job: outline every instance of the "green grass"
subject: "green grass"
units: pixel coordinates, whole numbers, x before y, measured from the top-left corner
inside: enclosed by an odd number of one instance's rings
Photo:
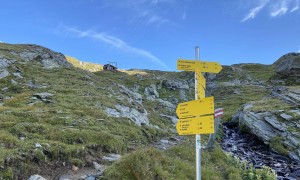
[[[161,151],[153,148],[140,149],[132,153],[125,156],[119,161],[106,169],[104,173],[104,179],[146,179],[144,180],[151,179],[195,179],[195,153],[193,141],[189,142],[187,141],[182,144],[171,148],[165,151]],[[246,164],[231,156],[225,154],[218,145],[213,151],[202,151],[202,179],[216,180],[231,179],[252,179],[267,179],[271,180],[276,179],[275,174],[269,169],[256,170],[247,168]]]
[[[283,145],[283,141],[284,141],[283,137],[275,137],[271,139],[270,142],[270,147],[272,148],[280,154],[287,156],[288,156],[289,151],[288,148],[287,148]]]
[[[272,111],[281,110],[288,110],[292,107],[291,106],[278,99],[272,98],[264,98],[264,99],[257,101],[253,101],[253,107],[249,109],[254,112]]]
[[[248,65],[243,65],[243,69],[247,71],[251,76],[258,80],[268,81],[271,77],[275,75],[275,70],[273,66],[272,65],[254,64],[246,64]]]
[[[223,87],[221,88],[217,91],[212,94],[215,98],[215,103],[216,101],[215,107],[223,107],[224,111],[224,116],[221,118],[226,121],[231,120],[232,115],[234,115],[237,111],[239,109],[245,104],[251,101],[257,101],[268,95],[269,95],[269,93],[267,89],[255,86],[237,86],[233,87]],[[233,93],[235,89],[239,89],[241,93],[242,94],[235,94]]]
[[[70,164],[74,163],[78,164],[85,165],[86,161],[83,157],[87,154],[92,153],[94,158],[98,157],[103,153],[112,152],[121,154],[126,153],[131,149],[146,145],[150,142],[157,140],[170,134],[168,130],[171,126],[156,115],[156,120],[151,120],[152,116],[149,114],[151,122],[157,122],[162,129],[156,129],[148,127],[140,127],[136,125],[128,119],[124,118],[116,118],[108,117],[104,111],[104,107],[114,107],[114,105],[119,104],[135,107],[136,106],[126,101],[120,101],[114,96],[108,97],[113,93],[109,89],[114,88],[117,95],[120,95],[119,90],[113,83],[125,84],[136,83],[138,77],[122,72],[106,72],[102,71],[94,74],[77,68],[60,68],[49,70],[42,68],[38,62],[33,61],[29,64],[18,64],[18,67],[21,71],[24,78],[18,80],[18,85],[12,87],[10,84],[10,79],[1,79],[0,88],[9,87],[8,91],[3,93],[4,96],[12,98],[4,100],[4,106],[0,107],[1,118],[0,123],[0,132],[1,136],[0,141],[4,147],[0,147],[0,164],[4,164],[4,159],[10,156],[17,162],[22,163],[25,158],[26,164],[35,164],[34,159],[38,162],[53,163],[57,161],[63,161]],[[55,94],[52,98],[53,103],[47,103],[40,102],[31,106],[27,105],[32,102],[32,95],[41,92],[47,92]],[[37,85],[45,84],[48,88],[38,89],[33,89],[24,85],[31,79]],[[44,147],[39,151],[35,151],[34,145],[38,142]],[[10,168],[18,175],[17,167],[12,164]],[[146,80],[144,86],[151,82],[156,83],[158,80]],[[22,174],[25,179],[34,169]],[[145,107],[150,113],[151,106],[145,103]],[[19,140],[19,136],[26,136],[24,141]],[[23,154],[21,159],[19,151]],[[126,81],[119,77],[125,77]],[[3,173],[2,177],[7,177]]]

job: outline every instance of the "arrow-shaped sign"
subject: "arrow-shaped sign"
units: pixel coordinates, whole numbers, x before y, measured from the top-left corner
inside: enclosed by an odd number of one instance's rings
[[[214,98],[212,97],[209,97],[201,99],[178,104],[176,111],[177,116],[180,118],[187,118],[197,116],[212,114],[214,113]]]
[[[179,135],[183,135],[200,134],[209,134],[214,133],[214,120],[213,115],[209,115],[211,116],[203,116],[194,118],[180,119],[179,118],[177,125],[176,123],[176,128]]]
[[[199,68],[201,72],[215,73],[219,73],[222,69],[222,67],[219,63],[215,62],[210,62],[200,61],[199,64]]]
[[[196,71],[197,68],[199,68],[199,71],[204,72],[214,73],[218,73],[222,70],[222,66],[219,63],[215,62],[209,62],[194,60],[188,60],[178,59],[177,64],[177,70],[192,71]]]

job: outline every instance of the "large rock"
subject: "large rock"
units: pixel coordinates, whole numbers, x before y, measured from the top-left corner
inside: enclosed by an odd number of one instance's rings
[[[284,55],[281,57],[274,63],[276,72],[277,73],[281,75],[288,76],[295,76],[300,77],[300,53],[289,53],[285,55]]]
[[[108,116],[115,117],[123,117],[128,118],[134,122],[136,124],[140,126],[143,125],[149,125],[149,120],[147,116],[148,114],[146,110],[145,109],[141,109],[139,110],[125,106],[119,105],[115,105],[115,108],[117,109],[107,108],[105,110]]]
[[[2,79],[10,75],[10,73],[5,69],[0,69],[0,79]]]
[[[160,103],[159,104],[162,108],[166,108],[170,110],[170,111],[174,111],[176,108],[176,106],[172,103],[171,102],[160,99],[158,99],[156,100]]]
[[[5,57],[10,59],[10,60],[4,59],[5,55],[2,55],[2,58],[0,58],[0,66],[7,66],[9,65],[8,61],[13,62],[17,61],[15,60],[16,59],[17,59],[23,61],[23,62],[38,61],[41,63],[44,68],[49,69],[60,67],[72,67],[71,63],[68,62],[63,54],[56,52],[38,45],[28,45],[24,44],[22,45],[18,45],[6,44],[6,46],[3,46],[0,50],[0,54],[1,56],[1,51],[5,51],[6,53],[10,53],[15,59],[10,58],[12,57]]]
[[[47,180],[45,178],[37,174],[35,175],[30,176],[28,180]]]
[[[148,87],[146,87],[144,93],[147,99],[150,100],[154,100],[154,99],[159,97],[159,93],[157,91],[156,85],[154,84],[152,84]]]
[[[180,89],[189,89],[189,85],[187,81],[181,80],[165,80],[167,81],[163,81],[163,86],[164,86],[169,89],[173,90]]]
[[[134,101],[141,105],[142,105],[142,95],[138,93],[131,90],[123,85],[118,84],[116,85],[120,87],[120,92],[127,96],[129,102]]]
[[[300,152],[294,150],[299,149],[300,145],[300,134],[293,132],[289,131],[288,128],[293,125],[289,121],[283,122],[277,119],[277,118],[273,112],[263,112],[259,113],[251,112],[251,109],[245,108],[242,110],[235,114],[233,120],[238,122],[240,127],[244,129],[245,128],[252,134],[256,136],[266,144],[270,144],[270,141],[275,138],[280,137],[285,141],[283,142],[278,142],[284,144],[289,152],[289,157],[294,160],[298,161],[300,158]]]

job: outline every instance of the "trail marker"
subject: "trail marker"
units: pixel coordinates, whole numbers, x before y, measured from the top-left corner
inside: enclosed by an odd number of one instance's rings
[[[196,71],[197,82],[198,90],[200,89],[204,89],[205,91],[206,87],[206,80],[202,74],[202,72],[198,70],[200,69],[198,67]]]
[[[215,113],[214,112],[214,98],[212,97],[207,97],[209,98],[205,98],[197,100],[181,103],[177,106],[176,113],[179,118],[187,118],[191,117],[207,115]]]
[[[214,119],[213,115],[208,116],[196,117],[184,119],[179,119],[177,124],[176,127],[177,131],[179,135],[206,134],[214,133]]]
[[[186,60],[178,59],[177,64],[177,70],[191,71],[195,71],[197,66],[199,66],[196,64],[200,62],[193,60]]]
[[[201,180],[201,138],[200,134],[213,133],[214,131],[214,116],[209,114],[214,114],[214,108],[213,97],[205,98],[206,81],[202,74],[204,72],[214,73],[218,73],[222,70],[222,66],[216,62],[209,62],[199,61],[199,47],[195,47],[195,60],[188,60],[178,59],[177,64],[177,70],[191,71],[195,71],[195,101],[191,101],[179,104],[176,110],[177,116],[180,118],[176,126],[179,135],[185,135],[196,134],[196,179]]]

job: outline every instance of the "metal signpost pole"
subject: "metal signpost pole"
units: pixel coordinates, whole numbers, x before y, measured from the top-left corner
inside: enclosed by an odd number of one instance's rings
[[[200,134],[196,134],[196,165],[196,178],[197,180],[201,180],[201,138]],[[198,84],[197,73],[195,70],[195,100],[199,99],[198,98]],[[200,51],[198,46],[196,46],[195,49],[195,60],[199,60],[200,52],[198,51]],[[199,73],[201,73],[200,71]]]

